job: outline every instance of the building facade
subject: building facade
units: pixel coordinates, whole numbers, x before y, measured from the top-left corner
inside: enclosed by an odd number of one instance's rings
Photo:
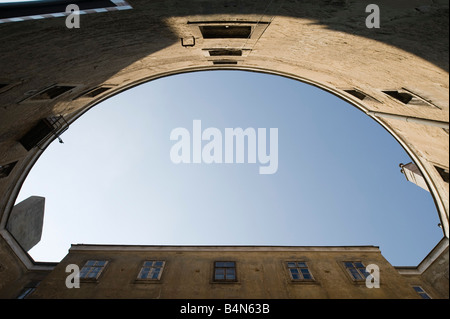
[[[375,248],[328,250],[270,251],[222,251],[203,251],[199,248],[174,248],[161,254],[126,249],[98,247],[96,254],[90,249],[74,246],[67,257],[59,264],[34,262],[9,233],[7,226],[17,197],[24,180],[45,149],[87,111],[107,98],[143,83],[166,76],[195,71],[231,69],[279,75],[313,85],[341,98],[364,113],[385,129],[406,151],[419,170],[435,203],[446,242],[449,236],[449,71],[448,0],[377,1],[381,11],[380,28],[368,28],[366,24],[368,1],[344,0],[322,0],[262,1],[244,0],[165,1],[127,0],[126,11],[115,8],[118,1],[105,0],[100,7],[82,7],[94,3],[90,1],[58,1],[58,5],[76,2],[86,14],[81,17],[81,28],[68,29],[63,8],[37,5],[26,18],[21,7],[0,8],[0,41],[7,44],[1,49],[0,106],[0,298],[16,298],[26,288],[32,298],[57,297],[119,296],[120,290],[136,297],[191,297],[182,282],[193,284],[198,297],[240,296],[293,298],[314,297],[415,298],[418,294],[409,286],[414,281],[423,282],[423,289],[433,298],[448,297],[448,256],[441,244],[418,267],[400,269],[390,266]],[[88,260],[109,261],[98,282],[86,284],[78,289],[67,289],[64,284],[66,260],[72,259],[80,267]],[[381,271],[381,289],[369,289],[346,280],[341,260],[379,264]],[[133,283],[142,263],[149,258],[153,261],[165,261],[160,284]],[[235,261],[238,283],[211,283],[211,265],[215,262]],[[315,281],[306,283],[294,283],[286,279],[287,261],[306,262]],[[184,276],[185,268],[177,266],[183,258],[191,261]]]
[[[426,270],[394,267],[382,255],[378,247],[371,246],[311,247],[255,246],[128,246],[72,245],[67,256],[52,268],[41,281],[32,280],[15,293],[19,298],[48,299],[94,299],[99,298],[130,299],[393,299],[448,298],[448,269],[446,278],[438,278],[437,282],[431,281]],[[448,246],[444,239],[427,268],[438,267],[443,261],[448,263]]]

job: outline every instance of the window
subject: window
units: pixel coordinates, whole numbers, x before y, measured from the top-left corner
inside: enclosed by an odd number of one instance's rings
[[[408,104],[413,98],[414,97],[410,94],[406,92],[392,91],[384,91],[382,92],[401,102],[404,104]]]
[[[212,26],[200,26],[200,30],[204,39],[225,38],[239,38],[244,39],[249,38],[251,34],[252,28],[251,26],[224,25],[216,25]]]
[[[440,108],[440,107],[436,105],[429,100],[424,98],[409,90],[405,88],[404,88],[400,90],[394,90],[384,91],[382,92],[389,96],[406,105],[424,106]]]
[[[291,279],[295,281],[312,281],[314,280],[306,262],[287,262],[287,266]]]
[[[81,269],[80,274],[80,279],[89,280],[97,280],[105,268],[108,262],[104,260],[88,260],[83,268]]]
[[[437,166],[435,166],[436,171],[437,170],[444,182],[449,183],[449,170],[447,169],[442,168]]]
[[[4,165],[0,165],[0,178],[4,178],[8,176],[9,176],[14,167],[17,163],[17,161],[15,162]]]
[[[351,89],[353,90],[343,90],[346,92],[354,96],[360,100],[364,100],[366,98],[366,94],[362,93],[362,92],[355,89]]]
[[[56,85],[52,87],[51,87],[36,95],[30,98],[30,100],[52,100],[75,88],[75,86],[62,86]]]
[[[420,295],[422,299],[431,299],[431,297],[424,291],[422,287],[418,286],[413,286],[413,289]]]
[[[236,263],[234,262],[228,262],[218,261],[214,263],[214,281],[221,282],[234,282],[237,280],[236,273]]]
[[[232,49],[217,49],[213,50],[209,50],[209,55],[212,56],[242,56],[243,54],[242,50]]]
[[[25,299],[29,296],[35,291],[38,286],[40,282],[34,281],[36,282],[31,282],[26,285],[21,291],[19,295],[18,294],[17,299]]]
[[[44,142],[51,134],[55,132],[55,130],[63,125],[63,122],[61,122],[62,116],[60,117],[51,117],[42,119],[23,136],[19,141],[26,150],[28,151]]]
[[[145,261],[138,275],[138,279],[141,280],[160,280],[163,270],[165,263],[164,261]]]
[[[365,281],[366,278],[370,275],[366,270],[366,266],[361,262],[344,262],[344,265],[353,280],[358,281]]]

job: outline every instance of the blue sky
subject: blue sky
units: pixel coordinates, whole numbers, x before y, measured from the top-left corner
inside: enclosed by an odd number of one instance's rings
[[[407,181],[400,171],[398,164],[411,161],[401,146],[382,127],[351,105],[328,93],[312,86],[279,76],[239,71],[205,71],[162,78],[136,87],[106,100],[89,111],[77,121],[61,136],[65,144],[53,142],[34,167],[24,184],[16,203],[35,194],[47,198],[42,241],[29,252],[36,261],[59,261],[66,255],[71,244],[210,245],[285,245],[290,246],[331,245],[377,245],[390,263],[397,266],[417,265],[442,237],[438,215],[430,193]],[[226,128],[278,128],[278,171],[272,175],[259,175],[258,164],[174,164],[170,158],[170,150],[175,143],[169,139],[172,129],[183,127],[191,131],[194,119],[202,120],[202,128],[215,127],[222,131]]]

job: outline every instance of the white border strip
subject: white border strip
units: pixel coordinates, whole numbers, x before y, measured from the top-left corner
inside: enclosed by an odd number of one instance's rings
[[[55,18],[67,16],[72,13],[60,12],[62,13],[53,13],[38,15],[27,16],[17,17],[12,18],[0,19],[0,24],[6,23],[26,21],[43,19],[50,18]],[[94,9],[82,10],[78,11],[80,15],[85,14],[108,12],[133,9],[131,5],[129,5],[126,1],[120,0],[109,0],[117,6],[111,7]]]

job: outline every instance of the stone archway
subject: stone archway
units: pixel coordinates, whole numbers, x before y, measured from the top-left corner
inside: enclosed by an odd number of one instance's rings
[[[434,198],[446,238],[449,232],[448,217],[449,186],[441,174],[448,169],[448,115],[448,5],[443,1],[379,1],[382,16],[380,29],[368,29],[365,24],[367,1],[338,0],[257,2],[244,0],[202,1],[152,1],[134,0],[129,2],[134,9],[82,15],[80,29],[66,29],[64,17],[0,24],[0,37],[7,45],[2,50],[2,73],[0,77],[0,163],[2,170],[0,181],[0,228],[4,228],[10,211],[24,179],[47,145],[88,109],[109,97],[141,83],[168,75],[199,70],[229,69],[255,71],[285,76],[317,86],[344,99],[372,117],[395,137],[419,167]]]

